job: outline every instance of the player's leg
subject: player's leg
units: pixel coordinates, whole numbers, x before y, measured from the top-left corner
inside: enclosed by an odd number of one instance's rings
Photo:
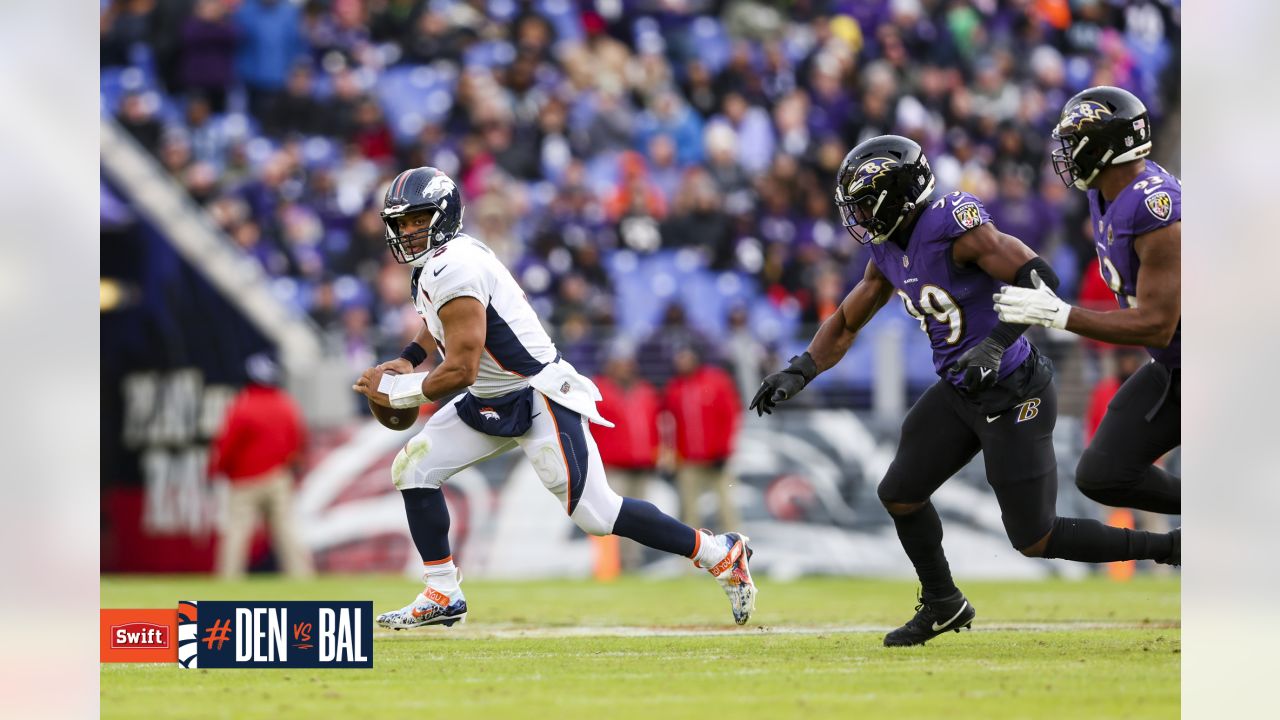
[[[472,429],[457,416],[456,402],[441,407],[418,434],[406,444],[392,463],[392,481],[401,493],[412,539],[424,565],[424,589],[410,604],[399,610],[382,614],[377,619],[378,625],[399,629],[431,624],[451,625],[466,618],[466,602],[461,591],[448,540],[450,518],[441,486],[448,478],[469,466],[512,449],[516,443],[512,438],[490,436]]]
[[[645,493],[646,476],[643,471],[618,467],[606,467],[606,476],[610,486],[614,488],[616,493],[624,497],[643,497]],[[623,571],[630,571],[639,567],[643,560],[643,547],[631,540],[623,538],[619,540],[619,552],[620,564]]]
[[[892,517],[899,539],[921,582],[920,605],[915,616],[903,626],[889,633],[884,640],[887,646],[917,645],[947,631],[967,626],[975,615],[973,608],[955,585],[942,547],[943,529],[938,513],[929,499],[939,486],[967,464],[979,450],[979,439],[954,409],[955,391],[940,381],[924,393],[908,413],[903,424],[897,453],[878,489],[880,499]]]
[[[1003,522],[1012,545],[1026,556],[1058,558],[1087,562],[1105,562],[1136,559],[1149,559],[1170,563],[1180,560],[1180,530],[1169,533],[1152,533],[1108,526],[1092,519],[1064,518],[1056,516],[1057,472],[1052,435],[1056,423],[1057,403],[1056,390],[1052,382],[1035,396],[1004,413],[995,421],[979,428],[987,474],[1001,508]]]
[[[748,562],[751,553],[746,536],[735,532],[719,535],[697,530],[667,515],[647,501],[621,497],[611,489],[605,477],[603,464],[585,418],[535,392],[535,415],[531,429],[518,440],[546,488],[560,500],[570,518],[584,531],[592,535],[616,534],[655,549],[691,558],[720,581],[731,601],[736,622],[744,625],[753,609],[756,590],[749,573]]]
[[[1088,497],[1107,506],[1132,508],[1167,514],[1180,514],[1180,478],[1152,464],[1180,443],[1180,377],[1159,363],[1151,362],[1144,366],[1124,383],[1112,400],[1093,440],[1081,457],[1076,470],[1076,486]]]

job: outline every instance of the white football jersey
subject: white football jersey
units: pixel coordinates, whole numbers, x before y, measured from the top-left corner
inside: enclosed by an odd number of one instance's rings
[[[469,389],[472,394],[481,397],[494,397],[519,390],[529,385],[528,378],[540,372],[545,365],[556,360],[559,354],[516,280],[488,247],[478,240],[460,232],[454,239],[434,251],[424,265],[415,269],[413,295],[415,307],[443,352],[448,352],[438,310],[451,300],[465,296],[477,298],[486,308],[487,328],[485,344],[476,381]]]

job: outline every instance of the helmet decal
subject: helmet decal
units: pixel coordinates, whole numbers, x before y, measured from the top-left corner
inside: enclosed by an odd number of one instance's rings
[[[441,171],[429,181],[424,187],[422,191],[422,197],[427,197],[434,192],[452,193],[456,187],[455,182]]]
[[[1100,124],[1107,121],[1113,114],[1111,110],[1101,103],[1093,100],[1083,100],[1073,106],[1065,113],[1058,126],[1059,132],[1068,133],[1080,131],[1089,125]]]
[[[890,169],[902,164],[895,159],[883,157],[877,157],[864,162],[856,169],[847,187],[846,197],[851,197],[859,190],[865,187],[873,187],[877,179],[887,174]]]

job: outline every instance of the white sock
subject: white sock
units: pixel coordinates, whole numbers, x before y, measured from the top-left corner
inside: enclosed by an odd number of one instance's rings
[[[440,592],[451,595],[459,590],[459,584],[457,574],[457,568],[450,558],[447,562],[425,566],[423,578],[426,585]]]
[[[699,530],[700,544],[695,560],[705,569],[711,569],[724,558],[728,551],[728,547],[724,537],[710,534]]]

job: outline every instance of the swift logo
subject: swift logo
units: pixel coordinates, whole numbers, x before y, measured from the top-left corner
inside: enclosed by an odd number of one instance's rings
[[[170,635],[168,626],[153,623],[136,622],[111,626],[111,649],[166,649],[170,647]]]
[[[1001,417],[1001,415],[997,415],[995,416],[986,416],[986,422],[989,424],[997,420]]]
[[[448,266],[446,265],[445,265],[432,271],[433,277],[439,276],[439,274]]]
[[[967,600],[965,600],[958,612],[945,622],[940,624],[936,622],[932,624],[932,629],[935,633],[943,630],[960,617],[960,616],[968,606]]]
[[[980,368],[981,379],[985,380],[991,373],[993,369],[987,368]]]

